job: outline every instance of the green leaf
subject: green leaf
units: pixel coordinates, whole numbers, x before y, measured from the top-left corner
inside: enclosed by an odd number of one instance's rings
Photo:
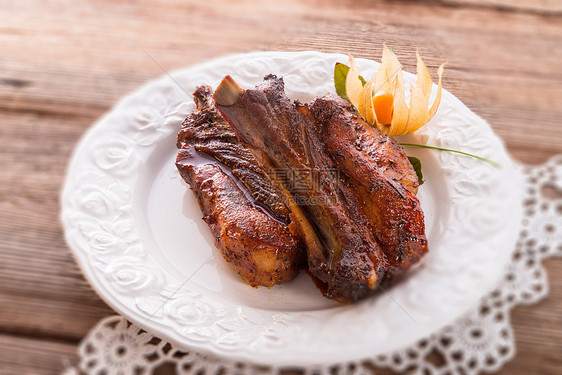
[[[420,159],[417,158],[412,156],[408,156],[408,159],[412,165],[415,171],[418,178],[419,185],[421,185],[424,183],[422,171],[422,165]]]
[[[343,100],[350,101],[346,94],[346,85],[345,87],[346,78],[350,68],[342,63],[336,63],[334,70],[334,83],[337,95],[338,94]]]
[[[360,74],[359,77],[359,78],[362,83],[363,86],[365,86],[367,82],[366,81]]]
[[[400,143],[400,145],[405,146],[417,147],[437,150],[442,151],[452,152],[460,154],[467,156],[472,157],[485,162],[498,169],[501,169],[501,165],[498,163],[486,158],[468,153],[456,150],[427,145],[419,144],[404,143]]]
[[[350,68],[346,65],[342,63],[336,63],[334,70],[334,85],[337,93],[340,97],[349,102],[349,99],[346,94],[346,84],[345,86],[346,78]],[[364,86],[366,83],[365,79],[360,75],[359,78]]]

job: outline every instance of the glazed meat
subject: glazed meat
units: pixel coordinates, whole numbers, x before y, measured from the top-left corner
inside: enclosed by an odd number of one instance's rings
[[[235,133],[213,105],[212,92],[209,87],[200,87],[194,94],[197,111],[186,118],[178,135],[177,146],[179,150],[176,161],[176,165],[182,177],[196,194],[203,214],[204,221],[208,224],[215,239],[215,243],[225,258],[247,283],[253,286],[271,286],[291,280],[303,266],[305,259],[305,251],[303,241],[297,231],[299,227],[292,224],[292,214],[283,201],[282,196],[271,182],[269,176],[261,169],[250,151],[236,137]]]
[[[218,108],[234,129],[241,140],[248,144],[255,160],[262,169],[268,172],[283,195],[307,246],[308,267],[326,296],[341,302],[351,302],[363,298],[410,267],[427,251],[427,243],[424,233],[424,218],[418,201],[414,194],[417,188],[417,178],[403,151],[397,144],[359,119],[349,106],[337,99],[321,98],[308,105],[292,102],[285,96],[283,81],[271,75],[256,89],[242,90],[228,75],[221,83],[214,96]]]
[[[350,106],[338,99],[322,98],[316,100],[308,107],[316,120],[317,127],[316,132],[320,137],[325,150],[341,173],[341,182],[349,187],[358,204],[352,208],[359,211],[363,221],[375,238],[382,250],[386,262],[384,278],[388,280],[400,274],[419,260],[427,250],[427,241],[425,235],[424,216],[415,193],[419,184],[417,176],[403,149],[391,138],[384,135],[358,118]]]
[[[207,86],[201,86],[194,93],[194,100],[198,110],[186,118],[178,135],[177,144],[178,149],[194,148],[198,154],[206,156],[216,165],[220,163],[251,193],[252,201],[259,207],[266,209],[277,219],[287,224],[289,220],[289,211],[283,200],[281,195],[272,184],[268,176],[257,164],[251,152],[243,143],[238,140],[234,131],[217,110],[214,106],[214,102],[212,98],[212,89]]]

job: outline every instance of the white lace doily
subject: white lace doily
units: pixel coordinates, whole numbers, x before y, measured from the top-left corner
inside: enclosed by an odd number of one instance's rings
[[[520,234],[513,257],[501,283],[494,291],[482,299],[477,309],[459,319],[453,324],[407,348],[359,362],[344,363],[334,367],[319,367],[296,369],[304,374],[373,374],[371,365],[389,368],[397,372],[412,374],[473,374],[496,371],[515,355],[514,333],[510,323],[510,311],[515,305],[535,303],[548,294],[546,271],[542,264],[542,259],[553,256],[562,256],[562,171],[562,154],[540,166],[520,166],[526,178],[526,189],[524,201],[525,213]],[[131,324],[124,317],[112,316],[101,320],[82,341],[78,349],[80,359],[76,367],[66,369],[64,374],[150,374],[164,366],[175,369],[178,374],[214,375],[241,374],[279,374],[284,368],[264,368],[242,363],[230,362],[192,352],[184,352]]]

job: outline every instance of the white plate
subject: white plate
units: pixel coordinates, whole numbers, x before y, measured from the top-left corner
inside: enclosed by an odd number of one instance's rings
[[[249,287],[231,270],[214,247],[209,229],[203,221],[195,198],[175,169],[175,137],[183,119],[194,107],[191,94],[199,84],[209,84],[215,87],[224,75],[231,74],[243,88],[258,84],[267,73],[284,76],[288,97],[305,101],[333,90],[332,74],[335,61],[348,62],[344,55],[313,52],[266,52],[232,56],[180,71],[148,83],[122,100],[90,129],[78,145],[70,163],[62,196],[62,218],[68,243],[88,280],[110,306],[146,330],[183,348],[216,354],[227,358],[273,365],[297,365],[324,364],[364,358],[403,347],[441,328],[472,307],[498,280],[514,246],[521,217],[521,180],[503,146],[485,121],[473,113],[451,94],[445,92],[438,112],[432,121],[418,132],[427,144],[457,149],[490,158],[502,164],[500,171],[480,161],[452,153],[408,148],[408,153],[422,159],[426,183],[421,187],[419,195],[425,213],[430,252],[407,278],[386,292],[353,305],[341,306],[323,297],[304,273],[292,282],[269,289]],[[377,63],[359,59],[359,66],[367,77],[375,73]],[[412,82],[413,75],[405,74],[405,82]]]

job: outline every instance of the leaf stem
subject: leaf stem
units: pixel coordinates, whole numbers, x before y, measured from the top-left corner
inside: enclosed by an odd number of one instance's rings
[[[441,151],[445,151],[452,152],[460,154],[467,156],[472,157],[485,162],[498,169],[501,169],[501,165],[498,163],[486,158],[472,154],[456,150],[444,148],[433,146],[420,144],[404,143],[400,143],[400,145],[405,146],[418,147],[422,148],[433,149]]]

